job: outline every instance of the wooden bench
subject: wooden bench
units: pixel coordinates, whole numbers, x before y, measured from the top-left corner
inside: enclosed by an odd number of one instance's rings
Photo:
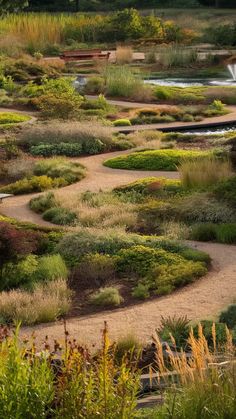
[[[105,59],[109,60],[110,52],[102,52],[102,51],[98,49],[93,49],[95,50],[81,50],[65,51],[60,54],[60,58],[67,62],[74,61],[90,60],[97,59]]]
[[[1,194],[0,192],[0,202],[1,204],[4,199],[14,196],[11,194]]]

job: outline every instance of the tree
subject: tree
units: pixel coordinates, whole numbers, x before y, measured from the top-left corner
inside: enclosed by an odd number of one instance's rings
[[[18,12],[22,10],[26,7],[28,6],[28,0],[0,0],[0,12],[1,14],[14,12]]]
[[[10,224],[6,222],[0,222],[0,277],[2,276],[3,268],[4,264],[10,261],[14,261],[20,256],[24,256],[31,253],[36,251],[38,247],[38,243],[40,236],[40,234],[36,232],[20,230]]]

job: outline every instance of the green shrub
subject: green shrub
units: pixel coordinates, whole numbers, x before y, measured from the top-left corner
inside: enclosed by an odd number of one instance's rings
[[[1,283],[1,291],[6,291],[14,288],[25,287],[31,287],[35,280],[34,276],[36,271],[38,267],[38,262],[39,264],[38,258],[34,255],[28,255],[27,257],[16,263],[8,263],[4,265]]]
[[[135,298],[139,299],[144,300],[150,297],[149,286],[140,282],[133,290],[132,295]]]
[[[171,339],[171,335],[174,338],[176,345],[178,348],[185,347],[186,345],[187,340],[189,336],[190,328],[190,322],[187,316],[178,317],[176,316],[170,317],[170,316],[166,318],[162,317],[161,318],[161,323],[159,327],[156,332],[159,337],[162,341],[166,341],[170,343],[171,344],[172,343]]]
[[[30,153],[34,156],[42,156],[44,157],[59,156],[76,157],[81,155],[82,153],[82,145],[80,144],[60,143],[58,144],[41,144],[34,146],[33,145],[30,149]]]
[[[105,82],[103,78],[101,77],[95,76],[87,78],[87,82],[85,88],[85,92],[88,94],[95,94],[104,93],[105,87]]]
[[[75,162],[71,162],[65,159],[61,158],[51,158],[53,159],[42,160],[38,161],[35,165],[34,169],[34,173],[38,176],[45,175],[53,179],[55,184],[56,184],[58,180],[60,185],[60,179],[62,179],[62,183],[64,180],[64,185],[73,183],[80,180],[84,177],[84,168],[80,164]]]
[[[68,276],[68,270],[61,256],[57,254],[53,255],[49,255],[40,257],[38,263],[37,269],[34,274],[34,277],[36,281],[44,281],[42,282],[52,281],[60,278],[61,279],[66,280]]]
[[[180,255],[185,258],[185,259],[199,262],[203,262],[208,265],[211,261],[211,258],[206,252],[191,248],[186,248],[179,252]]]
[[[137,339],[134,335],[130,334],[127,334],[129,335],[123,337],[118,340],[115,346],[115,359],[120,363],[124,357],[127,357],[127,355],[132,355],[133,353],[137,354],[137,353],[141,348],[140,342]]]
[[[39,196],[30,200],[30,209],[37,213],[43,213],[47,210],[51,208],[56,206],[56,200],[54,194],[51,192],[48,193],[44,195],[40,196]]]
[[[212,332],[213,328],[213,324],[215,325],[216,339],[217,344],[220,345],[225,344],[227,340],[227,336],[225,324],[224,323],[214,322],[210,320],[202,320],[200,323],[202,327],[203,333],[206,339],[209,346],[209,347],[213,347],[213,334]],[[197,336],[198,334],[198,330],[199,330],[198,326],[195,326],[193,330],[194,331],[194,335]]]
[[[233,176],[217,184],[214,188],[214,193],[218,199],[223,200],[224,200],[234,207],[236,206],[236,176]]]
[[[131,123],[129,119],[118,119],[114,121],[113,120],[113,125],[116,126],[131,126]]]
[[[128,248],[120,250],[117,254],[117,271],[121,274],[131,275],[134,274],[143,277],[149,273],[152,268],[156,265],[169,263],[170,264],[175,263],[182,260],[181,257],[168,252],[162,249],[152,249],[154,248],[139,245]]]
[[[57,225],[70,225],[72,226],[76,224],[77,218],[77,214],[65,208],[64,208],[57,206],[55,207],[51,207],[44,212],[43,215],[43,219]]]
[[[109,287],[105,288],[102,288],[91,296],[90,299],[91,304],[98,306],[104,307],[109,306],[119,306],[123,301],[123,299],[120,294],[118,289],[116,288]]]
[[[216,239],[216,225],[212,223],[202,223],[193,226],[191,232],[191,237],[193,240],[204,241],[215,241]]]
[[[76,281],[81,289],[81,287],[89,288],[100,287],[105,285],[107,281],[114,279],[115,275],[115,264],[114,259],[109,255],[105,255],[97,253],[93,254],[89,254],[84,256],[82,260],[76,268],[73,273],[73,281]]]
[[[146,178],[140,179],[129,184],[120,186],[115,188],[114,192],[120,193],[135,192],[146,195],[152,195],[157,196],[177,194],[183,190],[180,180],[175,180],[162,178],[149,177],[151,178]]]
[[[113,168],[135,170],[166,170],[173,171],[177,170],[177,164],[178,166],[183,159],[200,159],[209,156],[209,152],[194,151],[180,150],[156,150],[152,151],[148,151],[138,152],[132,153],[128,155],[124,155],[107,160],[104,163],[104,165]]]
[[[207,269],[204,264],[200,262],[186,261],[181,261],[169,265],[163,264],[162,266],[158,266],[154,268],[151,274],[149,274],[147,280],[150,285],[151,289],[153,289],[157,295],[163,295],[171,293],[175,288],[181,287],[193,282],[196,279],[206,274],[207,273]]]
[[[233,329],[236,325],[236,304],[232,304],[224,311],[220,314],[219,321],[221,323],[225,323],[229,329]]]
[[[217,225],[216,230],[216,240],[221,243],[234,244],[236,244],[236,223],[234,224],[230,223],[232,224],[225,224]]]
[[[41,176],[34,176],[31,178],[24,178],[21,180],[17,181],[14,183],[8,185],[1,188],[0,191],[4,193],[14,194],[16,195],[20,194],[36,192],[40,192],[53,188],[53,180],[49,177],[45,175]]]
[[[31,118],[30,117],[25,115],[5,112],[0,112],[0,128],[1,126],[2,125],[15,124],[27,121]]]

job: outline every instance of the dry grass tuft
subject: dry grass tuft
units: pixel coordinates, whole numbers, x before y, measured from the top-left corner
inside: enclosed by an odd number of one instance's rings
[[[128,64],[132,62],[133,56],[133,51],[131,47],[125,46],[118,46],[116,50],[116,60],[117,64]]]
[[[20,322],[27,325],[38,323],[54,321],[60,316],[67,313],[70,307],[71,301],[71,292],[67,287],[66,281],[62,279],[59,279],[54,281],[37,285],[34,290],[30,292],[23,290],[14,290],[7,292],[2,292],[0,295],[0,316],[6,322],[12,322],[16,323]]]
[[[230,162],[227,160],[222,161],[214,157],[210,157],[202,159],[189,161],[183,161],[179,167],[180,177],[184,186],[188,188],[207,187],[227,178],[232,175],[232,168]]]

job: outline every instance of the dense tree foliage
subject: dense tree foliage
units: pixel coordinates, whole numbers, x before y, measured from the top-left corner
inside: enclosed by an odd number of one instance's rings
[[[106,0],[29,0],[31,10],[64,11],[88,11],[111,10],[115,10],[122,9],[126,7],[147,8],[151,8],[180,7],[184,8],[204,6],[205,7],[216,7],[227,8],[236,7],[235,0],[112,0],[114,1]],[[0,0],[0,3],[24,3],[24,0]]]
[[[0,13],[13,12],[17,12],[28,6],[28,0],[0,0]]]

